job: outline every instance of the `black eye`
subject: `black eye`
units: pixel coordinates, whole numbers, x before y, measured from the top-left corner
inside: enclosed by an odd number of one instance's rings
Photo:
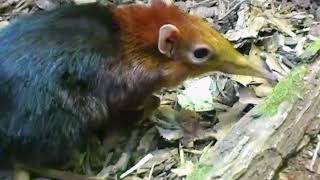
[[[196,49],[193,53],[194,53],[194,57],[198,58],[199,59],[204,58],[209,55],[209,50],[206,48],[200,48]]]

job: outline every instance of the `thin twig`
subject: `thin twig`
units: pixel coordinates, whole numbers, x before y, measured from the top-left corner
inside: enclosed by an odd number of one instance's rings
[[[223,16],[218,19],[219,21],[224,19],[225,18],[233,11],[239,7],[242,3],[246,1],[247,0],[242,0],[240,1],[234,6],[226,12]]]
[[[313,172],[314,170],[314,165],[318,156],[318,154],[320,147],[320,135],[317,135],[317,142],[318,140],[316,148],[314,152],[312,160],[310,164],[309,170]]]
[[[148,180],[151,180],[154,169],[155,164],[153,164],[150,171],[148,178]]]
[[[135,165],[131,168],[122,174],[120,175],[120,179],[122,179],[133,172],[138,169],[147,162],[153,158],[153,155],[151,154],[146,155],[144,158],[143,158]]]
[[[185,163],[184,152],[183,147],[182,149],[182,145],[183,144],[179,143],[179,151],[180,159],[180,163],[183,164]]]

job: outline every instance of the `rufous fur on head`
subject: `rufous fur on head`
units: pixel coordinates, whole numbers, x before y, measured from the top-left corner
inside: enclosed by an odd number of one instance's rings
[[[206,22],[202,19],[184,12],[174,5],[171,0],[150,0],[147,5],[132,5],[124,6],[115,10],[114,14],[121,27],[123,35],[122,34],[123,43],[127,52],[132,57],[135,51],[143,60],[145,65],[149,67],[156,68],[160,67],[164,69],[162,72],[167,76],[168,82],[175,82],[170,84],[177,84],[189,76],[195,76],[212,71],[221,71],[221,72],[256,76],[270,78],[271,76],[269,72],[253,62],[250,62],[234,48],[232,44]]]

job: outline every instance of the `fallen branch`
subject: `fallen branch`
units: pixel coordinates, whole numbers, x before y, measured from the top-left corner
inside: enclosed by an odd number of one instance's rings
[[[201,157],[199,165],[189,179],[212,179],[235,180],[256,180],[273,179],[279,169],[284,164],[285,160],[295,153],[308,127],[314,118],[319,114],[320,100],[320,80],[317,78],[320,73],[320,58],[316,63],[308,67],[309,72],[300,81],[303,88],[303,93],[302,97],[297,96],[295,99],[287,98],[280,103],[277,107],[277,111],[272,115],[259,111],[264,105],[257,106],[236,123],[227,136],[221,140],[206,153]],[[299,87],[290,87],[293,91]]]

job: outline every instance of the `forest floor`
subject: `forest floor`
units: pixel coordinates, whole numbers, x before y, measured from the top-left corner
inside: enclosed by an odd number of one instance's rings
[[[214,146],[216,142],[226,136],[233,124],[237,122],[240,118],[256,105],[261,103],[272,91],[272,86],[263,79],[247,76],[229,75],[214,73],[203,77],[186,81],[184,84],[174,89],[165,89],[158,95],[161,99],[161,107],[150,117],[148,122],[144,122],[129,135],[125,133],[117,134],[110,138],[110,146],[114,145],[117,149],[100,158],[93,158],[85,155],[77,168],[72,171],[91,175],[99,173],[105,174],[114,179],[121,178],[137,180],[142,179],[182,179],[191,172],[195,164],[208,147]],[[233,42],[242,53],[247,54],[250,60],[259,61],[265,61],[269,69],[281,79],[299,64],[311,62],[316,53],[309,53],[305,51],[306,47],[320,36],[320,1],[314,0],[199,0],[192,0],[174,2],[177,6],[191,14],[202,17],[208,21],[212,27],[217,29]],[[286,180],[320,180],[320,160],[314,155],[319,153],[320,136],[318,126],[314,125],[307,132],[296,154],[292,155],[278,172],[277,179]],[[15,19],[39,11],[45,11],[60,7],[66,4],[77,3],[95,2],[97,0],[0,0],[0,28],[6,26]],[[147,3],[128,0],[110,2],[106,0],[98,1],[103,4],[114,3]],[[0,179],[7,179],[11,174],[0,171]],[[135,168],[135,164],[140,165]]]

